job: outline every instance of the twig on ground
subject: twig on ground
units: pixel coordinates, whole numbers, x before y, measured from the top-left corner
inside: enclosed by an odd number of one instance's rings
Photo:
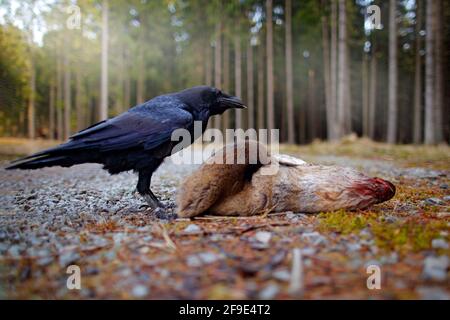
[[[165,241],[166,246],[172,250],[176,251],[177,250],[177,246],[175,244],[171,239],[165,227],[162,223],[159,223],[156,225],[163,237],[163,238]]]

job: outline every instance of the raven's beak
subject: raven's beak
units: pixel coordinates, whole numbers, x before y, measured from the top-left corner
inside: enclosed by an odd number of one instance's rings
[[[225,95],[221,97],[220,100],[221,105],[222,105],[228,108],[232,108],[245,109],[247,108],[240,99],[234,96],[225,96]]]

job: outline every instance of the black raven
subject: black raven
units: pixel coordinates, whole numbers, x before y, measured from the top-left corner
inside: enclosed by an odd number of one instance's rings
[[[132,170],[138,173],[137,191],[142,195],[152,208],[163,207],[150,188],[152,174],[172,151],[177,142],[170,139],[173,131],[180,128],[187,129],[191,134],[191,143],[199,137],[194,136],[194,121],[202,121],[202,134],[205,130],[210,116],[218,115],[231,108],[245,108],[242,102],[236,97],[231,96],[216,88],[205,86],[198,86],[178,92],[158,96],[142,104],[138,105],[115,117],[98,123],[81,131],[70,137],[68,141],[58,146],[15,161],[7,169],[34,169],[51,166],[61,166],[66,167],[83,163],[100,163],[111,174]]]

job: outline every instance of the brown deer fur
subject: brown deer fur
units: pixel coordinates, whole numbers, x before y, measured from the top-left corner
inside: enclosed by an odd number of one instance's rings
[[[353,169],[331,166],[325,166],[306,164],[302,160],[283,155],[270,155],[265,146],[257,142],[248,140],[236,144],[225,146],[221,151],[214,155],[184,181],[181,186],[178,197],[178,216],[183,217],[192,217],[205,213],[226,216],[248,216],[272,212],[283,212],[287,211],[311,213],[332,211],[340,209],[364,209],[374,204],[389,200],[395,193],[395,187],[390,182],[377,178],[371,178]],[[278,165],[278,169],[275,174],[265,174],[262,169],[271,165]],[[249,152],[253,148],[259,148],[256,161],[250,161]],[[235,162],[239,154],[244,155],[240,164]],[[220,165],[218,160],[222,160]]]

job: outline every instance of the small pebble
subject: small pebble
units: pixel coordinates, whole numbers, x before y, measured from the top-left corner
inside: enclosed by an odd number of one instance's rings
[[[9,255],[13,256],[14,257],[18,257],[20,256],[20,252],[22,251],[21,247],[18,245],[12,245],[8,250]]]
[[[309,232],[302,234],[302,238],[304,238],[308,240],[310,242],[315,245],[326,245],[328,242],[326,238],[319,233],[317,232]]]
[[[347,243],[347,247],[348,251],[352,252],[359,251],[361,249],[361,245],[358,243],[349,243],[348,245]]]
[[[120,233],[115,233],[113,236],[113,240],[115,245],[117,246],[120,245],[125,238],[126,236],[126,234],[124,233],[118,232]]]
[[[147,287],[143,285],[137,285],[132,288],[132,295],[136,298],[142,298],[148,295],[149,291]]]
[[[265,231],[260,231],[255,234],[255,239],[260,242],[264,244],[268,244],[272,236],[273,235],[269,232]]]
[[[430,205],[444,205],[445,203],[441,199],[437,198],[429,198],[425,200],[426,203]]]
[[[274,284],[271,284],[267,286],[259,293],[259,298],[263,300],[269,300],[273,299],[277,295],[279,291],[279,287],[278,286]]]
[[[67,252],[60,255],[59,259],[59,263],[61,267],[65,267],[73,263],[80,258],[80,256],[77,252],[73,252]]]
[[[441,288],[437,287],[418,287],[416,290],[423,300],[450,300],[450,295],[445,291]]]
[[[424,266],[422,275],[424,279],[430,280],[441,281],[445,281],[447,278],[447,269],[449,264],[449,260],[447,256],[441,256],[437,257],[429,256],[424,261]]]
[[[40,266],[46,266],[52,263],[53,262],[53,258],[51,257],[43,257],[38,259],[37,260],[37,264]]]
[[[201,252],[201,253],[189,255],[186,259],[186,263],[191,267],[198,267],[206,264],[210,264],[215,262],[220,259],[222,257],[212,252]]]
[[[215,262],[220,259],[220,256],[214,253],[210,252],[202,252],[198,254],[199,258],[201,259],[204,264],[209,264]]]
[[[448,249],[449,247],[449,246],[448,242],[443,239],[433,239],[432,242],[432,247],[436,249]]]
[[[282,281],[286,281],[287,282],[290,280],[291,276],[290,272],[288,270],[284,269],[280,270],[278,270],[274,271],[272,275],[274,279]]]
[[[392,252],[390,255],[384,256],[380,258],[380,260],[382,264],[393,264],[397,263],[399,259],[398,258],[398,254],[396,252]]]
[[[316,249],[312,247],[304,247],[306,248],[302,248],[301,251],[302,255],[307,256],[311,256],[315,255],[316,251]]]
[[[188,266],[193,267],[198,267],[202,265],[202,261],[200,259],[197,255],[190,255],[186,258],[186,262]]]
[[[198,225],[194,224],[189,224],[183,231],[186,233],[197,233],[201,232],[201,228]]]

